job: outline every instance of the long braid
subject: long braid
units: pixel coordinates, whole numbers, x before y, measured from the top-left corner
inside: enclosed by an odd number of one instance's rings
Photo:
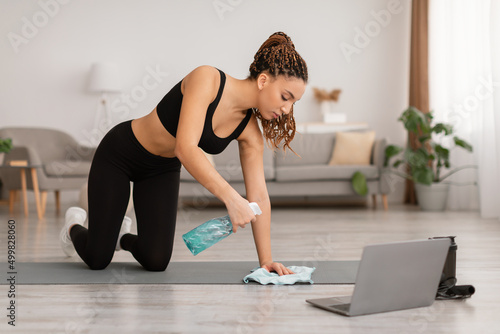
[[[305,62],[295,49],[295,47],[289,36],[282,32],[276,32],[269,37],[262,45],[254,56],[254,60],[250,67],[250,78],[257,79],[260,73],[266,71],[274,77],[281,75],[288,77],[295,77],[301,79],[307,84],[308,76],[307,66]],[[283,149],[288,148],[293,152],[289,144],[293,140],[296,130],[296,125],[293,114],[293,105],[289,114],[280,116],[278,119],[267,120],[262,117],[258,111],[255,111],[256,116],[261,122],[266,140],[275,148],[279,147],[280,143],[284,140]]]

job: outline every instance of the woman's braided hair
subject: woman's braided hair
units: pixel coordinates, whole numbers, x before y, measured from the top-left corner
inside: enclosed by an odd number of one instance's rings
[[[275,77],[282,75],[289,77],[301,78],[306,84],[308,80],[308,72],[306,63],[298,53],[289,36],[282,32],[276,32],[269,37],[262,45],[254,56],[254,60],[249,69],[250,73],[249,78],[256,79],[262,72],[266,72]],[[277,119],[267,120],[262,117],[258,110],[255,111],[256,116],[261,122],[265,139],[271,144],[273,148],[278,148],[283,140],[283,149],[288,148],[293,151],[289,145],[294,137],[296,128],[292,107],[288,115],[283,114]]]

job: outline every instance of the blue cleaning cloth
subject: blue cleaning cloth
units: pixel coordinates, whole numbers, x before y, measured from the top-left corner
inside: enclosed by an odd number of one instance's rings
[[[312,268],[303,266],[290,266],[286,268],[288,268],[296,274],[284,275],[280,276],[274,272],[269,272],[265,269],[260,267],[253,269],[251,273],[243,278],[243,282],[247,283],[250,281],[255,281],[264,285],[270,284],[283,285],[289,285],[294,284],[299,282],[303,283],[307,283],[314,284],[311,278],[312,273],[315,271],[315,267]]]

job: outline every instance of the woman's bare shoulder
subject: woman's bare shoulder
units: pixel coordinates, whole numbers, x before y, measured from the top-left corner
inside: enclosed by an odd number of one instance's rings
[[[220,74],[216,68],[208,65],[203,65],[197,67],[188,74],[184,78],[181,85],[181,90],[183,94],[194,92],[198,92],[202,91],[207,92],[215,92],[215,96],[217,94],[220,78]]]

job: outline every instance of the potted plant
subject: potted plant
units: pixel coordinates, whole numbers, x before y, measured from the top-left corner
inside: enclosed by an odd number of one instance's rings
[[[477,167],[468,165],[451,169],[450,158],[451,149],[460,148],[472,153],[473,147],[464,140],[453,135],[453,125],[442,123],[433,124],[433,113],[424,114],[415,107],[408,107],[398,120],[402,122],[406,130],[417,138],[420,144],[417,149],[408,148],[404,149],[395,145],[387,145],[385,152],[384,167],[389,171],[414,182],[418,201],[421,208],[426,211],[441,211],[445,209],[450,183],[445,180],[454,173],[466,168]],[[402,172],[396,168],[402,164],[409,166],[408,172]],[[453,146],[448,148],[441,144],[449,139]],[[392,158],[397,159],[390,165]]]
[[[12,139],[8,138],[4,139],[0,138],[0,165],[3,165],[5,154],[10,152],[13,146],[12,143]]]

